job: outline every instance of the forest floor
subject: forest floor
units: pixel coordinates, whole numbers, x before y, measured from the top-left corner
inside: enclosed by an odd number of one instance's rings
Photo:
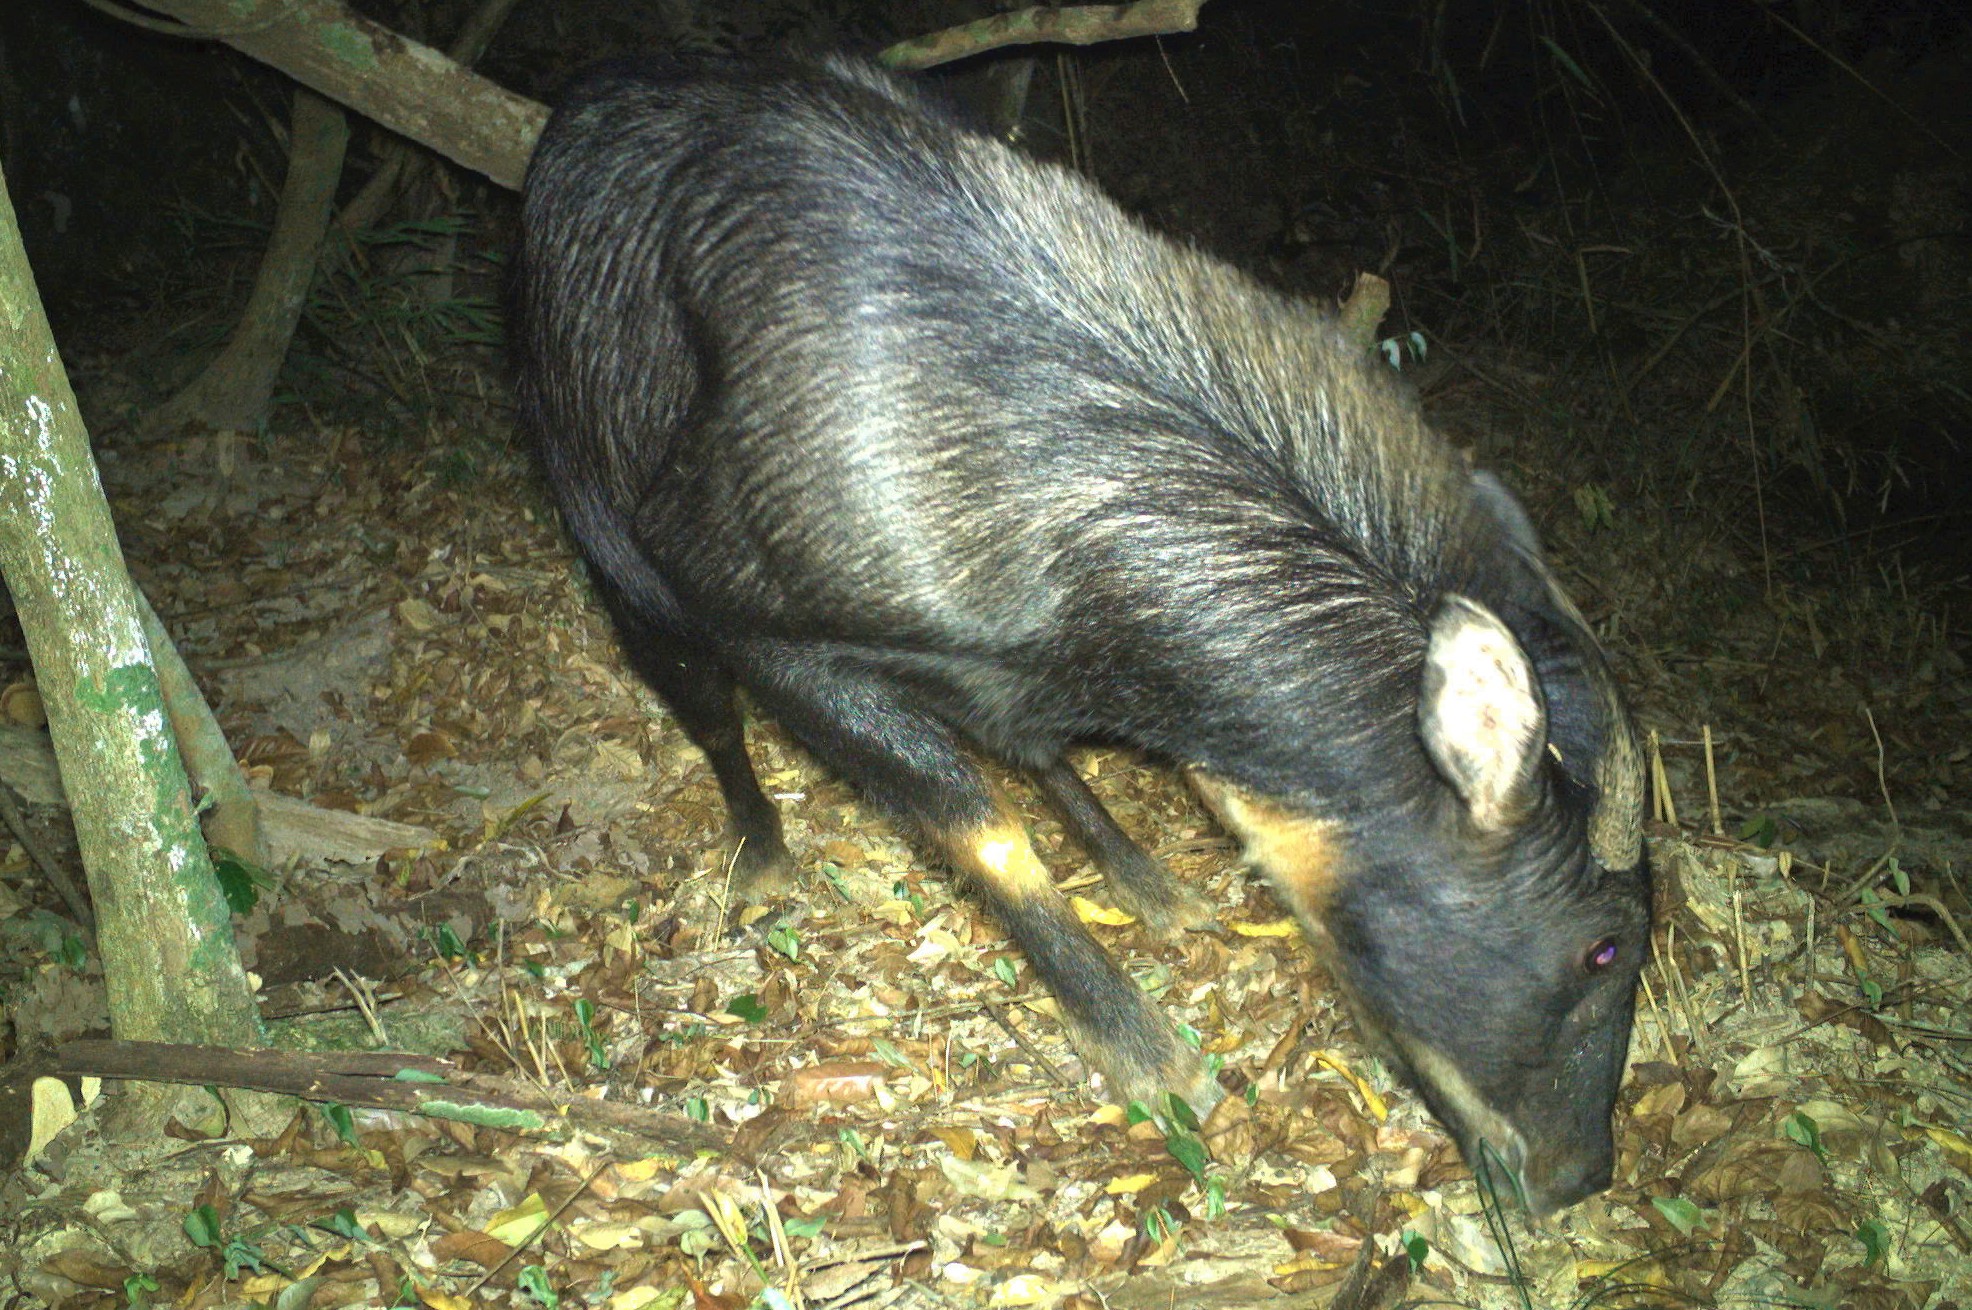
[[[433,830],[430,848],[275,868],[237,928],[276,1040],[286,1049],[422,1051],[565,1102],[592,1097],[647,1109],[652,1123],[710,1130],[702,1150],[639,1148],[634,1130],[549,1138],[394,1112],[300,1110],[286,1134],[249,1141],[191,1122],[163,1146],[106,1141],[89,1116],[24,1169],[12,1137],[0,1205],[0,1304],[467,1304],[480,1299],[641,1307],[1034,1305],[1391,1307],[1789,1306],[1905,1310],[1972,1302],[1972,1083],[1962,1062],[1972,965],[1963,949],[1972,686],[1956,653],[1895,592],[1767,584],[1761,564],[1636,514],[1590,533],[1541,475],[1538,450],[1504,450],[1488,390],[1467,373],[1426,398],[1438,420],[1525,486],[1584,609],[1604,629],[1663,764],[1652,844],[1662,918],[1619,1108],[1616,1186],[1539,1228],[1492,1222],[1452,1143],[1365,1050],[1306,943],[1168,768],[1115,750],[1086,751],[1077,763],[1121,822],[1220,908],[1215,929],[1159,937],[1104,909],[1093,873],[1028,791],[1008,780],[1063,887],[1088,899],[1092,929],[1245,1086],[1192,1134],[1167,1134],[1094,1099],[1025,962],[954,882],[766,722],[749,739],[805,877],[781,917],[757,924],[725,895],[722,805],[706,764],[626,666],[504,418],[387,441],[327,424],[265,440],[99,441],[101,467],[131,565],[198,678],[256,787]],[[63,952],[63,926],[19,846],[0,838],[0,964],[14,1050],[104,1031],[100,975]],[[63,812],[39,806],[33,829],[72,861]],[[120,384],[106,360],[80,370],[99,398]],[[0,657],[0,687],[29,680],[18,654]]]

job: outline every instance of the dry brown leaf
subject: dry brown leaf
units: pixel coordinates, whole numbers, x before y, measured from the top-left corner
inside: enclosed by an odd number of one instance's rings
[[[831,1059],[827,1062],[795,1070],[781,1081],[781,1105],[795,1111],[815,1105],[855,1105],[860,1101],[874,1101],[879,1089],[889,1081],[889,1066],[872,1059]]]
[[[1254,1154],[1256,1137],[1252,1110],[1241,1096],[1227,1096],[1214,1108],[1202,1126],[1200,1135],[1216,1159],[1243,1166]]]
[[[1821,1167],[1812,1154],[1804,1148],[1790,1142],[1755,1138],[1731,1142],[1716,1157],[1685,1178],[1686,1193],[1701,1205],[1715,1205],[1737,1197],[1770,1196],[1783,1190],[1797,1196],[1821,1187]]]
[[[1817,1190],[1805,1192],[1781,1192],[1771,1198],[1776,1218],[1782,1223],[1804,1233],[1846,1232],[1852,1227],[1843,1212],[1825,1192]]]
[[[457,755],[456,747],[450,736],[441,730],[431,729],[416,734],[405,745],[405,755],[414,766],[423,767],[439,760],[452,758]]]
[[[1638,1097],[1634,1111],[1638,1117],[1660,1115],[1676,1115],[1684,1106],[1687,1094],[1682,1082],[1672,1081],[1648,1089]]]
[[[121,1290],[124,1283],[135,1271],[125,1265],[108,1263],[91,1252],[77,1248],[56,1252],[42,1261],[40,1267],[44,1272],[54,1274],[84,1286],[102,1289]]]
[[[1677,1116],[1671,1124],[1671,1142],[1680,1151],[1690,1150],[1716,1139],[1732,1127],[1734,1117],[1712,1105],[1700,1104]]]
[[[1347,1263],[1353,1261],[1359,1252],[1363,1239],[1357,1236],[1326,1230],[1311,1230],[1287,1227],[1282,1234],[1295,1254],[1312,1256],[1323,1261]]]
[[[483,1232],[467,1230],[446,1234],[431,1243],[431,1253],[440,1261],[463,1259],[490,1269],[505,1261],[513,1252],[512,1246]]]
[[[31,681],[17,681],[0,690],[0,719],[22,727],[37,728],[46,723],[45,711],[36,685]]]
[[[831,862],[845,869],[858,869],[868,862],[868,853],[860,846],[844,839],[833,839],[823,844],[821,849],[824,857]]]

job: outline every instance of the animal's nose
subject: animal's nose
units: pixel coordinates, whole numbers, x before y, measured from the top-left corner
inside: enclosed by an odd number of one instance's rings
[[[1559,1161],[1544,1176],[1527,1178],[1528,1204],[1535,1214],[1546,1214],[1561,1210],[1608,1188],[1613,1178],[1613,1160],[1607,1155],[1574,1155]]]

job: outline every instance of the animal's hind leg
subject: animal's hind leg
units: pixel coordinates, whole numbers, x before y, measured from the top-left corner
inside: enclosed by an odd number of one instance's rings
[[[1054,886],[1012,807],[981,774],[943,723],[912,706],[902,692],[869,672],[836,660],[784,654],[745,674],[761,705],[807,744],[822,761],[878,803],[922,831],[969,880],[1057,998],[1059,1012],[1079,1052],[1108,1079],[1108,1093],[1122,1100],[1153,1100],[1160,1091],[1177,1091],[1202,1112],[1218,1099],[1218,1089],[1157,1007],[1092,937]]]
[[[719,784],[727,808],[733,851],[734,890],[753,899],[784,889],[791,880],[793,861],[784,841],[780,818],[774,804],[763,794],[746,751],[734,680],[727,668],[709,652],[669,636],[629,612],[621,602],[610,604],[627,654],[642,677],[670,707],[691,741],[705,754]]]
[[[1069,760],[1058,758],[1046,767],[1032,772],[1032,777],[1071,835],[1102,872],[1111,898],[1124,910],[1156,930],[1197,928],[1211,921],[1212,909],[1205,900],[1179,883],[1164,865],[1142,849],[1119,825]]]

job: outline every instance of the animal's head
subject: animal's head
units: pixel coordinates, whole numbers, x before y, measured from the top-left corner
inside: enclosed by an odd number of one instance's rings
[[[1431,616],[1408,739],[1359,742],[1356,749],[1411,751],[1421,757],[1410,784],[1380,797],[1274,799],[1195,771],[1197,787],[1321,944],[1363,1027],[1458,1140],[1469,1164],[1506,1195],[1520,1193],[1536,1214],[1559,1209],[1608,1186],[1613,1165],[1612,1110],[1626,1060],[1637,977],[1649,949],[1650,884],[1641,842],[1642,771],[1633,731],[1592,639],[1567,602],[1514,614],[1518,630],[1477,602],[1453,594]]]

